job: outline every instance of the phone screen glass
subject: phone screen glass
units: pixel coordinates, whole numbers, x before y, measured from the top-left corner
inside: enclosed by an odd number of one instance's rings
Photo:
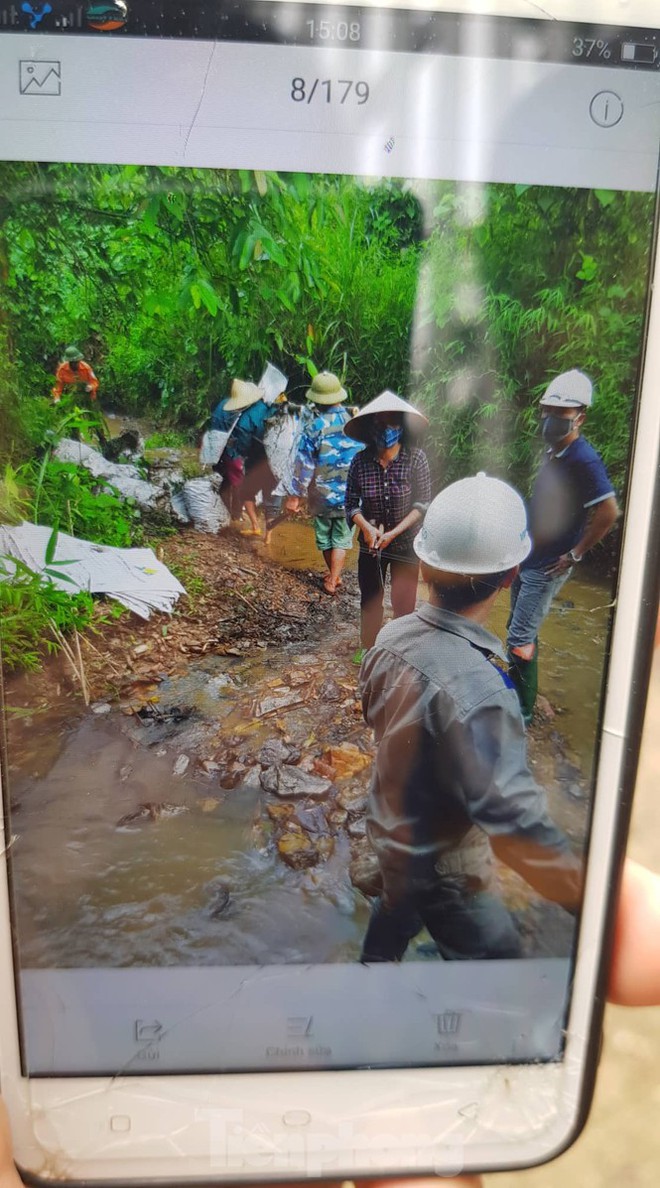
[[[620,548],[653,247],[660,123],[660,42],[653,31],[348,6],[189,3],[170,15],[152,4],[76,6],[56,1],[0,10],[4,115],[0,121],[1,592],[4,701],[3,774],[23,1070],[32,1077],[320,1069],[554,1061],[560,1057],[579,923],[578,867],[588,851]],[[449,588],[423,581],[413,543],[430,499],[450,484],[471,478],[451,515],[491,516],[489,537],[462,535],[453,571],[473,576]],[[505,481],[527,500],[532,553],[507,494],[497,516],[490,477]],[[402,419],[395,400],[380,418],[359,411],[386,390],[414,406]],[[200,463],[200,436],[210,428],[204,449],[225,448],[218,462]],[[500,587],[485,622],[474,612]],[[427,562],[438,540],[427,518]],[[473,577],[501,575],[488,591]]]

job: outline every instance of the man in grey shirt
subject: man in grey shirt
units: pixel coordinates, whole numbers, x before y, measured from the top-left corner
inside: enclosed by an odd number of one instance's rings
[[[524,730],[518,700],[506,670],[502,644],[484,626],[499,591],[509,587],[530,547],[523,500],[509,485],[481,474],[454,484],[435,497],[414,546],[432,596],[416,612],[387,624],[362,663],[360,681],[365,719],[373,727],[378,746],[368,814],[368,835],[380,864],[384,891],[374,906],[361,954],[364,962],[401,960],[409,942],[425,925],[445,959],[511,958],[521,955],[519,935],[493,883],[493,853],[518,873],[540,894],[575,913],[581,895],[581,864],[547,813],[545,798],[528,769]]]

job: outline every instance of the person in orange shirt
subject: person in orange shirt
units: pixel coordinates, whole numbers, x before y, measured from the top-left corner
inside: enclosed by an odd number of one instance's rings
[[[83,385],[91,401],[95,401],[96,399],[99,382],[90,365],[85,362],[82,353],[74,346],[68,346],[64,352],[63,358],[56,371],[56,382],[51,392],[53,403],[59,403],[64,386]]]

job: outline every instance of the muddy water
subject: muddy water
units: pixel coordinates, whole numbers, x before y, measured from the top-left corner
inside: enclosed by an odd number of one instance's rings
[[[173,706],[193,707],[195,713],[176,730],[146,724],[115,706],[107,713],[49,711],[13,722],[10,761],[14,874],[22,961],[25,966],[187,965],[356,960],[368,915],[367,901],[350,885],[348,843],[341,834],[329,860],[308,871],[292,871],[280,861],[261,811],[257,766],[233,790],[224,790],[200,762],[213,760],[229,737],[254,754],[265,741],[286,733],[305,755],[333,738],[333,723],[355,712],[352,706],[308,704],[305,670],[317,685],[330,676],[354,684],[356,673],[349,660],[356,641],[357,602],[345,595],[346,619],[312,646],[298,644],[255,651],[245,657],[207,657],[191,664],[186,673],[158,685],[158,710],[166,715]],[[603,588],[582,578],[567,584],[543,631],[541,690],[559,710],[556,728],[586,776],[589,770],[609,611]],[[278,562],[299,568],[319,568],[310,528],[297,520],[278,527],[271,549]],[[277,679],[289,684],[295,673],[303,684],[292,708],[255,717],[265,698],[277,694]],[[143,805],[164,806],[126,823],[118,823]],[[494,628],[503,635],[507,608],[499,608]]]
[[[245,783],[227,792],[202,770],[195,757],[212,756],[230,735],[252,750],[279,734],[270,716],[259,722],[245,715],[254,694],[272,695],[273,672],[301,671],[313,659],[314,674],[328,659],[335,667],[341,642],[334,636],[313,656],[300,654],[300,645],[258,653],[245,661],[211,656],[191,667],[186,676],[160,684],[158,707],[165,714],[175,704],[194,707],[194,714],[169,738],[116,709],[100,716],[89,712],[63,722],[48,714],[14,723],[15,744],[10,773],[14,873],[22,964],[26,966],[186,965],[355,960],[368,913],[366,900],[350,886],[348,842],[340,837],[329,860],[313,870],[294,872],[278,859],[260,811],[259,767],[251,768]],[[319,727],[318,712],[300,705],[286,717],[289,736],[302,746]],[[142,804],[165,805],[156,815],[117,825]],[[343,642],[344,664],[354,643],[352,630]],[[184,755],[191,760],[184,775],[174,774]]]

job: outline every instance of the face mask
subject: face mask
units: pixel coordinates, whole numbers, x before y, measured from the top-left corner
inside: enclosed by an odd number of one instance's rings
[[[563,439],[572,432],[577,418],[566,419],[553,414],[547,414],[542,417],[541,424],[541,431],[543,439],[551,445],[556,445]]]
[[[375,428],[374,440],[377,447],[384,449],[390,448],[402,440],[403,432],[403,427],[398,427],[387,426]]]

